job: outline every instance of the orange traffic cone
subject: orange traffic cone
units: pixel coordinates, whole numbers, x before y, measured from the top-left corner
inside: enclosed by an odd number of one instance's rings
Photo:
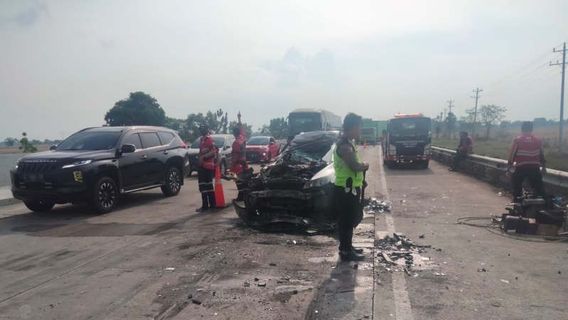
[[[214,187],[215,199],[215,206],[218,208],[223,208],[226,206],[225,201],[223,187],[221,179],[220,165],[217,165],[215,171],[215,183]]]

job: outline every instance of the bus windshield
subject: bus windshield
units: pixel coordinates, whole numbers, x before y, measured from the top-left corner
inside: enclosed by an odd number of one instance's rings
[[[290,114],[289,119],[289,126],[291,135],[295,135],[302,132],[306,132],[317,131],[322,130],[322,122],[320,113],[297,113],[293,114]]]
[[[389,132],[391,136],[398,137],[414,137],[428,135],[430,131],[431,124],[431,120],[428,118],[403,118],[401,119],[395,119],[391,120],[389,128]]]

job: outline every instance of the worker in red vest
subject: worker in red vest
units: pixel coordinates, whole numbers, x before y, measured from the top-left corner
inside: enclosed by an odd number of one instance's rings
[[[244,186],[243,183],[243,173],[247,171],[248,167],[246,157],[246,134],[243,126],[241,122],[241,115],[239,111],[238,116],[238,122],[237,126],[233,129],[233,133],[235,140],[232,145],[231,158],[231,172],[237,177],[236,181],[237,189],[239,190],[238,195],[236,201],[242,201],[244,196],[242,191],[241,191]]]
[[[201,208],[197,209],[197,212],[202,212],[216,207],[215,202],[215,197],[213,181],[218,150],[214,143],[214,139],[210,136],[209,129],[206,125],[202,125],[199,129],[202,136],[200,141],[198,177],[199,191],[201,192],[202,200],[202,204]]]
[[[542,141],[533,135],[533,122],[524,122],[522,125],[522,134],[514,139],[511,149],[508,164],[508,172],[512,174],[513,197],[514,201],[518,201],[523,195],[522,184],[527,178],[536,196],[546,197],[543,182],[543,174],[546,174],[545,160],[544,155]]]

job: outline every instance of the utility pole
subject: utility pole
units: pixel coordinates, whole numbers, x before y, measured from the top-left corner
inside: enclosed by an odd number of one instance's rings
[[[474,137],[475,139],[476,129],[477,117],[478,107],[479,93],[483,91],[482,89],[478,88],[477,88],[472,91],[475,93],[475,94],[476,95],[471,97],[475,99],[474,115],[472,131],[472,137]]]
[[[550,63],[550,66],[562,65],[561,85],[560,108],[559,134],[559,150],[562,151],[563,149],[564,122],[564,98],[565,76],[566,54],[567,51],[566,46],[566,42],[564,42],[562,50],[557,50],[555,47],[553,50],[554,53],[562,53],[562,62],[557,61],[556,63]]]
[[[446,102],[448,102],[448,105],[449,113],[452,113],[453,104],[454,100],[452,99],[450,99]]]
[[[452,111],[453,105],[453,99],[450,99],[446,102],[448,102],[448,116],[451,116],[449,115],[454,113]],[[453,126],[452,128],[448,122],[449,130],[449,135],[453,140]]]

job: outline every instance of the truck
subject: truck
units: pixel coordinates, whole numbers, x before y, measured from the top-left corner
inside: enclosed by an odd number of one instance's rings
[[[302,109],[297,109],[290,112],[288,117],[289,131],[289,137],[290,139],[303,132],[322,131],[337,131],[341,130],[342,124],[341,117],[323,109],[312,109],[304,108]]]
[[[359,142],[362,144],[368,144],[375,145],[381,142],[383,132],[386,128],[387,121],[379,121],[366,118],[363,121],[361,132],[361,137]]]
[[[398,114],[388,121],[386,130],[386,134],[383,140],[383,148],[384,164],[389,167],[393,167],[398,164],[414,164],[426,170],[429,166],[429,162],[431,158],[431,119],[420,113],[414,114]]]

